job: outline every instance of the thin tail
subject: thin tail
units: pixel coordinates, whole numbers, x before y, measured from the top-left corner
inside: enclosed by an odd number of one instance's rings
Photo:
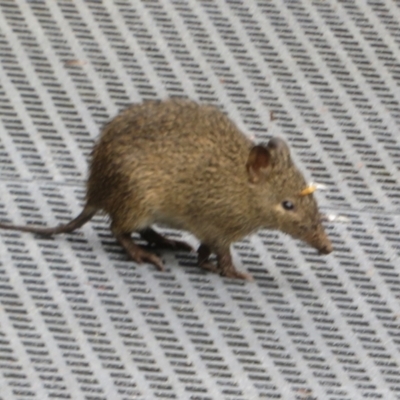
[[[0,223],[0,229],[15,230],[24,232],[39,233],[37,234],[49,235],[72,232],[82,226],[92,218],[97,211],[97,209],[90,206],[86,205],[80,214],[75,218],[66,224],[55,227],[44,228],[36,226],[19,226],[3,224]]]

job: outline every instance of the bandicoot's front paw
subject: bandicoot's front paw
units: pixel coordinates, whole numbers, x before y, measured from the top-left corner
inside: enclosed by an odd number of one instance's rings
[[[248,273],[239,271],[237,269],[233,268],[227,271],[223,271],[219,274],[222,276],[229,278],[241,279],[243,280],[254,281],[254,279],[252,275]]]

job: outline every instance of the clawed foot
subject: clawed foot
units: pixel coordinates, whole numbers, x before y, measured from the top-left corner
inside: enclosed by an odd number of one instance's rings
[[[254,279],[250,274],[238,271],[234,266],[232,262],[231,256],[229,250],[221,253],[217,254],[217,264],[212,263],[208,259],[211,253],[210,249],[206,244],[201,244],[198,250],[198,263],[200,267],[208,271],[220,274],[221,276],[251,281]]]
[[[148,262],[154,265],[158,270],[162,271],[165,269],[163,263],[160,258],[153,254],[143,249],[137,245],[133,242],[130,234],[114,234],[117,240],[124,248],[132,259],[138,263]]]
[[[221,275],[228,278],[241,279],[241,280],[254,281],[254,279],[251,274],[243,272],[238,271],[237,269],[233,268],[233,269],[228,271]]]
[[[211,254],[211,250],[206,244],[201,244],[198,250],[198,263],[200,267],[209,271],[220,274],[221,276],[251,281],[253,279],[250,274],[238,271],[233,265],[229,249],[217,252],[217,263],[215,264],[209,261],[209,257]],[[134,243],[129,233],[119,234],[114,232],[115,236],[117,240],[127,252],[132,259],[138,263],[148,262],[154,265],[158,270],[163,271],[164,267],[163,263],[159,257],[145,250]],[[159,246],[166,246],[174,249],[193,250],[189,245],[184,242],[171,240],[166,238],[149,228],[140,232],[141,236],[150,243]]]
[[[190,245],[182,241],[169,239],[163,236],[151,228],[146,229],[141,231],[140,232],[141,237],[148,242],[148,243],[157,247],[165,248],[169,248],[175,250],[180,250],[193,252],[194,250]]]

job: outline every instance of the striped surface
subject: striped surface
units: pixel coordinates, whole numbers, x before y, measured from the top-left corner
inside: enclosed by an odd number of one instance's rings
[[[50,238],[8,231],[0,231],[0,400],[57,399],[113,400],[148,399],[238,400],[259,399],[311,400],[400,399],[400,172],[400,2],[389,0],[148,0],[80,1],[0,0],[0,221],[54,225],[69,220],[81,210],[89,153],[101,126],[128,103],[180,95],[223,108],[246,133],[260,141],[279,134],[290,142],[293,156],[309,180],[325,186],[316,196],[329,219],[327,227],[336,251],[327,257],[317,256],[314,250],[279,233],[264,231],[233,246],[234,264],[254,275],[254,283],[224,279],[195,268],[195,255],[163,251],[167,273],[130,262],[109,232],[107,220],[100,215],[76,233]],[[193,238],[183,233],[183,238],[195,243]]]

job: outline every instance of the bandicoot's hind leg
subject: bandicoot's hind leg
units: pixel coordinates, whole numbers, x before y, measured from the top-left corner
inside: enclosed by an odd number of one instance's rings
[[[164,270],[164,266],[160,258],[153,254],[143,249],[139,246],[134,243],[131,237],[131,233],[119,233],[112,230],[117,240],[126,251],[131,258],[138,263],[148,262],[156,266],[158,270],[162,271]]]
[[[122,203],[116,204],[112,203],[108,205],[109,210],[108,210],[111,220],[111,230],[117,240],[126,251],[130,257],[132,259],[138,263],[148,262],[156,266],[158,270],[163,271],[164,267],[163,263],[159,257],[146,250],[134,243],[131,237],[131,233],[135,231],[140,231],[140,227],[146,226],[146,217],[151,214],[143,203],[137,200],[134,195],[130,194]]]
[[[171,248],[172,249],[188,251],[193,251],[193,248],[188,244],[182,241],[169,239],[163,236],[151,228],[147,228],[139,232],[142,238],[151,244],[154,244],[155,246]]]

